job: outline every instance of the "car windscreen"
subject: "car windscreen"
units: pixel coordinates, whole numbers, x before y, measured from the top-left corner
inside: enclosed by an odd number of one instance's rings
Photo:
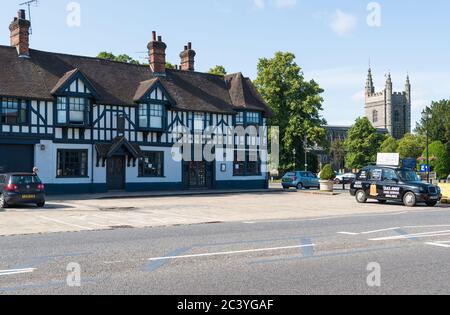
[[[41,183],[40,178],[34,175],[15,175],[11,177],[11,183],[17,185],[26,185],[39,184]]]
[[[399,170],[399,175],[402,180],[406,182],[419,182],[420,180],[419,176],[413,171],[411,170],[401,170],[400,172]]]

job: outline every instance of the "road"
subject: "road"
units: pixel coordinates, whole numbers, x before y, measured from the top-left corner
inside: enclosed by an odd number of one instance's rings
[[[398,212],[390,213],[354,215],[332,218],[318,218],[209,224],[133,229],[123,229],[1,237],[0,242],[0,294],[246,294],[449,294],[450,254],[450,208],[437,208],[405,212],[400,206]],[[367,278],[379,266],[381,282],[368,285]],[[79,284],[77,275],[67,271],[67,266],[81,269]]]

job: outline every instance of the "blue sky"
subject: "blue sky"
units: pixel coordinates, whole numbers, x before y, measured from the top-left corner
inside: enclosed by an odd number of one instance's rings
[[[32,23],[34,32],[31,39],[32,48],[51,51],[94,56],[100,51],[107,50],[117,54],[125,53],[137,58],[145,57],[146,46],[154,29],[163,37],[168,46],[168,61],[175,63],[179,60],[178,54],[188,41],[192,41],[197,54],[196,65],[197,70],[204,71],[217,64],[224,65],[229,72],[242,71],[247,77],[255,78],[258,59],[262,57],[271,57],[277,51],[289,51],[296,54],[298,64],[302,67],[307,78],[313,78],[325,89],[324,116],[330,124],[350,124],[359,116],[363,115],[363,93],[369,60],[371,60],[376,87],[383,88],[386,72],[391,71],[395,90],[403,91],[406,75],[409,71],[413,87],[413,120],[417,120],[422,109],[433,100],[449,98],[450,76],[450,65],[449,60],[450,42],[447,32],[450,27],[450,2],[445,0],[424,1],[414,0],[381,0],[377,2],[381,10],[380,27],[369,26],[366,19],[371,12],[366,9],[371,1],[353,0],[209,0],[130,0],[126,1],[100,0],[78,0],[81,10],[79,27],[70,27],[67,23],[67,5],[72,1],[60,0],[39,0],[39,7],[32,7]],[[2,0],[0,15],[0,44],[9,45],[9,33],[8,26],[23,0]]]

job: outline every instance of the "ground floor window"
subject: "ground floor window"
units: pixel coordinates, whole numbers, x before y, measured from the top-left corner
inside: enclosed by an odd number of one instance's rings
[[[139,177],[164,177],[164,152],[148,151],[144,151],[142,157],[139,162]]]
[[[258,151],[245,151],[245,153],[240,152],[235,150],[234,163],[233,172],[233,176],[257,176],[261,175],[261,164],[260,155]]]
[[[81,177],[87,177],[88,169],[88,150],[80,150],[62,149],[58,149],[57,152],[57,177],[68,177],[72,178]]]

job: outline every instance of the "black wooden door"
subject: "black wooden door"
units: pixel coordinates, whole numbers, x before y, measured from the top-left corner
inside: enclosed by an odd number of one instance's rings
[[[196,162],[190,161],[192,162],[186,162],[184,168],[184,174],[185,188],[190,189],[206,189],[211,188],[212,178],[211,163],[204,162]]]
[[[114,156],[109,158],[107,164],[107,180],[108,190],[114,191],[115,190],[125,190],[125,156]]]

